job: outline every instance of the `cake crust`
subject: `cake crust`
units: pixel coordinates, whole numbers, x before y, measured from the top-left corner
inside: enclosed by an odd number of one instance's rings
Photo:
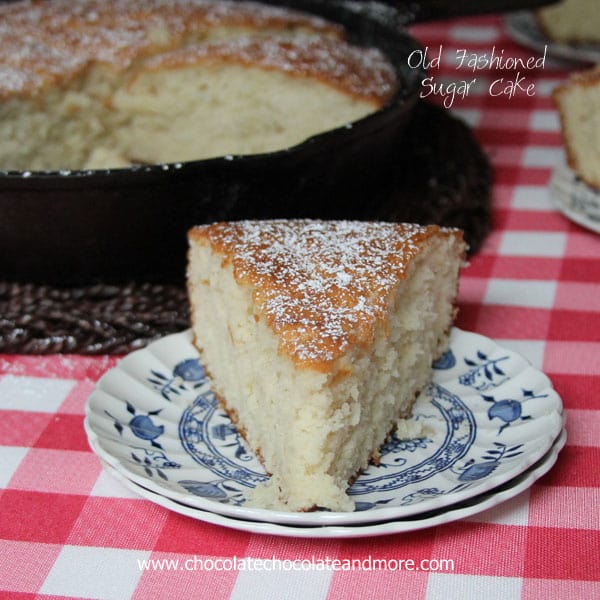
[[[297,77],[313,78],[338,89],[356,98],[371,101],[376,107],[384,104],[390,97],[396,87],[396,75],[391,65],[378,50],[354,47],[341,40],[324,37],[307,37],[300,39],[266,39],[246,38],[189,47],[156,56],[144,64],[144,70],[174,69],[201,63],[214,66],[223,62],[290,73]]]
[[[298,30],[317,33],[324,36],[341,38],[343,34],[341,27],[317,17],[289,9],[265,5],[258,2],[236,2],[228,0],[81,0],[75,3],[69,0],[24,0],[0,6],[0,98],[16,95],[29,96],[49,85],[62,85],[76,77],[93,63],[104,63],[117,70],[124,70],[134,62],[149,55],[176,49],[184,42],[202,41],[222,29],[217,35],[227,35],[226,29],[236,29],[240,32],[255,33],[264,30],[283,33]]]
[[[189,232],[190,241],[207,245],[222,256],[224,264],[232,263],[235,279],[253,286],[255,303],[271,328],[280,339],[279,351],[290,357],[297,366],[330,372],[334,364],[351,346],[367,346],[373,339],[376,323],[384,323],[390,296],[399,279],[406,277],[407,268],[431,237],[438,235],[461,237],[461,232],[433,225],[427,226],[374,222],[278,220],[266,222],[246,221],[198,226]]]

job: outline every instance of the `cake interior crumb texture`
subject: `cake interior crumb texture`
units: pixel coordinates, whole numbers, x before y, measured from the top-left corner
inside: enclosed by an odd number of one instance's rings
[[[557,106],[561,122],[561,128],[569,165],[584,181],[596,189],[600,189],[600,70],[596,68],[590,70],[574,73],[568,81],[554,90],[553,98]]]
[[[353,511],[354,503],[346,492],[349,483],[378,456],[378,450],[400,421],[403,434],[411,434],[408,418],[418,393],[430,381],[432,361],[447,348],[449,331],[454,317],[458,278],[465,250],[460,231],[404,224],[300,220],[224,223],[196,227],[189,232],[188,282],[194,339],[225,409],[272,477],[249,494],[248,504],[276,510],[305,511],[320,507],[336,511]]]
[[[543,32],[549,40],[559,43],[592,43],[600,41],[600,13],[597,0],[562,0],[540,9],[536,12],[539,25]]]

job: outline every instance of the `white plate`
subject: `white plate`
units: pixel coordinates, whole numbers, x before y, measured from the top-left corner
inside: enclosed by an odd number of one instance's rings
[[[537,51],[542,56],[546,46],[548,56],[572,61],[588,63],[600,63],[600,45],[588,43],[568,44],[559,43],[548,40],[539,27],[534,13],[530,11],[520,11],[506,15],[504,21],[507,32],[513,40],[522,45]]]
[[[113,467],[106,465],[107,471],[133,492],[176,513],[198,520],[242,531],[270,535],[307,538],[355,538],[386,535],[414,531],[466,518],[492,508],[520,494],[551,469],[566,441],[566,433],[564,428],[548,452],[536,463],[525,472],[501,486],[464,502],[449,506],[438,511],[417,515],[400,520],[371,524],[310,526],[306,527],[237,519],[191,507],[149,490],[128,479]]]
[[[297,513],[245,507],[245,492],[267,478],[262,467],[218,404],[191,340],[190,331],[168,336],[128,356],[102,377],[87,403],[85,425],[92,447],[102,459],[132,481],[156,493],[195,508],[239,519],[304,526],[347,525],[403,518],[455,504],[496,488],[529,468],[547,452],[563,427],[562,405],[548,378],[517,354],[484,337],[453,328],[449,350],[435,366],[433,382],[417,399],[412,417],[423,425],[425,436],[411,440],[392,439],[382,450],[381,465],[369,467],[348,490],[358,506],[356,512],[326,512]]]
[[[551,197],[557,207],[563,214],[576,223],[600,234],[600,192],[592,188],[580,179],[574,171],[567,166],[561,166],[554,170],[550,185]]]

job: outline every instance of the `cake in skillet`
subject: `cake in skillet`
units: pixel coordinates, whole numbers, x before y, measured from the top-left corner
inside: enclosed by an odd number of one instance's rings
[[[600,42],[600,15],[597,0],[563,0],[557,3],[537,10],[536,15],[538,23],[540,27],[549,40],[559,43],[595,43]]]
[[[600,69],[596,68],[585,71],[573,73],[567,82],[555,89],[553,93],[553,99],[557,107],[560,117],[562,134],[566,151],[568,163],[578,176],[589,185],[600,190]]]
[[[392,96],[397,84],[394,68],[378,50],[355,46],[345,41],[343,29],[318,17],[279,7],[227,0],[51,0],[27,2],[23,1],[0,5],[0,170],[45,170],[120,167],[135,163],[175,162],[231,154],[259,153],[293,146],[314,134],[354,121],[380,108]]]
[[[292,220],[224,222],[196,227],[189,232],[188,286],[194,339],[223,406],[271,475],[269,482],[254,489],[248,501],[251,505],[294,512],[320,508],[350,512],[355,505],[346,492],[349,483],[378,456],[379,448],[397,427],[400,435],[411,435],[409,416],[418,393],[430,380],[432,363],[446,348],[455,310],[455,299],[465,247],[460,230],[426,226],[377,222]]]

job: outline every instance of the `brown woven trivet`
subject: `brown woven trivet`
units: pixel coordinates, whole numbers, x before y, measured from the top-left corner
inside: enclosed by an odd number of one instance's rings
[[[123,286],[100,285],[64,289],[15,283],[0,283],[0,352],[5,353],[42,354],[65,353],[90,354],[122,354],[144,346],[155,338],[188,328],[188,314],[185,288],[171,285],[155,285],[131,283]]]
[[[188,311],[184,286],[137,283],[113,285],[101,284],[82,287],[62,287],[0,282],[0,353],[48,354],[53,353],[102,354],[122,354],[140,347],[159,337],[188,327]],[[488,162],[468,127],[441,109],[423,103],[417,110],[391,161],[391,172],[378,189],[365,192],[365,204],[358,218],[435,223],[463,228],[472,253],[478,249],[490,227],[490,201],[492,172]]]

